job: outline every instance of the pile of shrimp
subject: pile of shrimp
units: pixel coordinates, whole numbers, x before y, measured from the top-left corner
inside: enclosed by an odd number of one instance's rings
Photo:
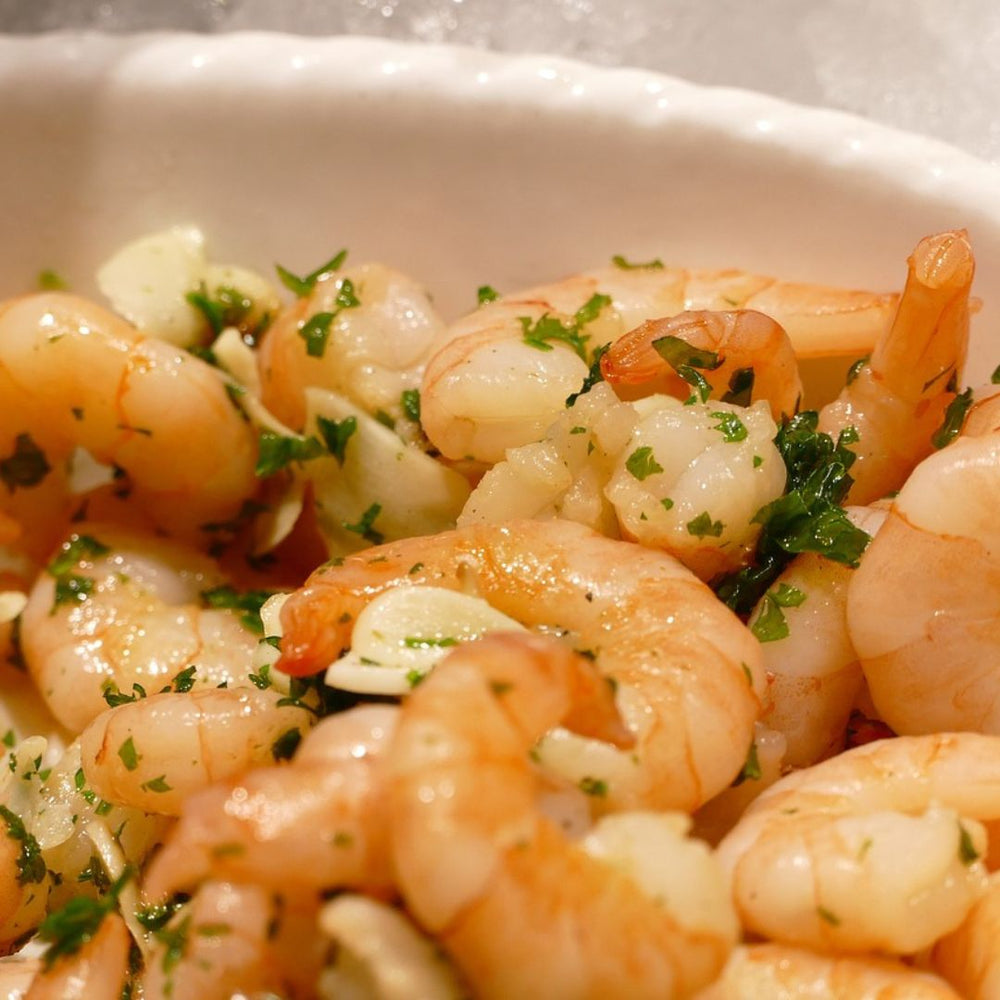
[[[0,977],[5,996],[30,998],[430,998],[995,998],[1000,996],[1000,565],[1000,391],[965,383],[975,258],[964,230],[928,235],[912,250],[900,292],[875,293],[804,285],[734,270],[700,271],[614,258],[613,265],[508,295],[483,286],[470,314],[446,323],[419,282],[378,262],[347,266],[343,251],[303,277],[279,266],[280,285],[244,268],[210,263],[196,231],[178,228],[123,247],[98,276],[109,306],[52,288],[0,304],[0,734],[9,756],[0,785]],[[815,401],[800,372],[823,357],[844,375],[842,387]]]

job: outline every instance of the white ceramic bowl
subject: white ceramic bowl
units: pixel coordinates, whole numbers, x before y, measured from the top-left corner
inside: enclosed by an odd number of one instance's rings
[[[979,263],[976,291],[986,304],[975,322],[974,368],[978,375],[996,364],[988,342],[1000,316],[1000,171],[938,142],[886,129],[841,113],[798,107],[743,91],[703,88],[647,72],[599,69],[548,57],[510,57],[454,48],[409,45],[361,38],[309,39],[262,34],[224,36],[158,35],[115,37],[58,35],[0,41],[0,296],[33,287],[39,269],[51,266],[87,292],[96,265],[123,241],[170,223],[194,221],[206,232],[213,257],[269,269],[276,260],[303,272],[345,245],[355,261],[374,257],[408,270],[428,284],[447,315],[473,307],[475,287],[486,282],[506,291],[606,261],[615,252],[637,259],[656,255],[675,264],[740,266],[786,277],[882,289],[899,288],[912,245],[929,231],[964,226],[971,232]]]

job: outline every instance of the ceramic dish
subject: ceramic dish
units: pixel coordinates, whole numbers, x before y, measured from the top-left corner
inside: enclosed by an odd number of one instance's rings
[[[978,256],[977,293],[985,303],[976,330],[992,330],[1000,313],[1000,171],[950,147],[832,111],[799,107],[743,91],[703,88],[647,72],[599,69],[549,57],[509,57],[455,48],[408,45],[364,38],[305,39],[262,34],[228,36],[156,35],[121,37],[60,35],[0,40],[0,295],[32,287],[40,267],[54,267],[80,291],[91,291],[94,267],[125,240],[168,224],[193,221],[206,231],[213,256],[269,270],[274,260],[306,268],[336,247],[349,246],[353,259],[378,258],[413,273],[429,286],[446,316],[469,308],[479,283],[509,290],[607,261],[610,255],[657,256],[676,264],[744,267],[791,278],[893,290],[901,284],[906,254],[921,236],[937,229],[968,227]],[[993,360],[980,335],[971,353],[979,372]]]

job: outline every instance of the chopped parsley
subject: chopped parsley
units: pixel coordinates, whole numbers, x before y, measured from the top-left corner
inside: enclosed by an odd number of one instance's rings
[[[307,354],[311,357],[320,358],[324,356],[332,323],[343,310],[359,307],[361,303],[356,294],[353,282],[345,277],[340,283],[331,310],[317,313],[304,323],[298,331],[299,336],[305,341]]]
[[[647,262],[630,262],[624,256],[615,254],[611,259],[614,266],[623,270],[658,270],[663,269],[664,265],[660,258],[655,258]]]
[[[7,837],[20,842],[20,850],[16,865],[18,871],[17,882],[21,885],[40,883],[44,880],[47,869],[38,841],[27,829],[21,817],[4,805],[0,805],[0,816],[7,825]]]
[[[418,389],[406,389],[402,391],[400,402],[403,413],[407,418],[415,423],[419,423],[421,414],[420,399],[420,393]]]
[[[227,327],[241,327],[253,309],[254,304],[253,300],[237,289],[230,286],[220,286],[215,289],[214,295],[210,294],[203,282],[198,290],[186,294],[188,303],[200,311],[207,321],[213,334],[218,335]]]
[[[973,843],[972,838],[967,828],[959,822],[959,857],[962,863],[967,866],[973,864],[980,856]]]
[[[735,443],[746,439],[748,435],[747,429],[738,416],[730,411],[719,411],[710,413],[711,417],[720,421],[713,429],[720,431],[723,435],[724,440],[728,443]]]
[[[710,514],[706,511],[704,511],[686,524],[688,533],[698,538],[711,537],[720,537],[724,529],[724,523],[718,520],[713,521]]]
[[[579,390],[567,397],[565,404],[566,408],[572,406],[580,396],[588,392],[598,383],[603,381],[604,377],[601,368],[601,360],[610,348],[610,343],[596,347],[594,351],[589,369]]]
[[[732,783],[732,787],[736,787],[748,780],[760,780],[762,776],[762,772],[759,760],[757,745],[755,741],[751,741],[746,760],[740,772]]]
[[[55,581],[53,606],[50,613],[54,613],[63,604],[84,601],[93,590],[94,581],[90,578],[71,572],[82,561],[102,556],[110,552],[110,548],[89,535],[73,534],[61,547],[59,552],[45,569]]]
[[[138,753],[134,743],[133,737],[129,736],[119,747],[118,751],[118,755],[127,770],[132,771],[136,770],[141,759],[142,755]]]
[[[722,360],[716,352],[695,347],[679,337],[668,335],[652,341],[652,346],[663,359],[670,365],[681,379],[691,385],[694,391],[687,403],[708,401],[713,386],[702,376],[701,371],[713,371],[722,365]]]
[[[831,910],[821,905],[816,907],[817,915],[825,922],[831,926],[835,927],[841,925],[841,920]]]
[[[271,749],[274,760],[279,761],[291,759],[302,740],[302,735],[298,727],[293,727],[278,736],[273,743]]]
[[[311,460],[322,454],[324,445],[315,437],[284,436],[264,429],[259,436],[259,451],[255,474],[260,478],[266,478],[277,473],[293,462],[303,462]]]
[[[633,451],[626,460],[625,465],[628,472],[636,479],[642,481],[652,475],[664,472],[663,467],[656,462],[651,446],[642,446]]]
[[[28,433],[20,433],[15,437],[14,451],[7,457],[0,459],[0,480],[12,494],[17,489],[31,488],[39,484],[51,470],[45,454]]]
[[[347,256],[347,249],[342,249],[329,260],[308,274],[301,277],[297,276],[279,264],[275,265],[277,273],[283,285],[300,298],[310,294],[318,281],[325,278],[330,274],[338,270],[343,264]]]
[[[327,449],[342,466],[345,459],[347,443],[357,430],[357,417],[349,416],[340,421],[328,418],[317,416],[317,427],[321,438]]]
[[[494,301],[500,297],[498,291],[490,285],[481,285],[477,290],[477,301],[480,306]]]
[[[243,612],[240,618],[242,624],[256,634],[263,635],[263,625],[260,618],[260,608],[275,592],[264,590],[252,590],[241,592],[228,585],[221,585],[201,592],[200,597],[207,608],[237,610]]]
[[[139,787],[143,790],[158,793],[163,793],[174,790],[167,781],[165,775],[161,775],[142,783]]]
[[[585,363],[587,359],[586,343],[590,336],[582,333],[582,328],[597,318],[603,308],[611,304],[611,300],[609,296],[596,293],[578,309],[569,323],[565,324],[557,318],[546,313],[533,322],[529,317],[520,317],[524,343],[543,351],[552,351],[552,341],[563,342],[572,348]]]
[[[755,375],[753,367],[746,367],[735,370],[729,379],[728,391],[721,396],[721,401],[728,403],[745,407],[750,407],[755,380]]]
[[[951,400],[946,410],[942,425],[932,436],[932,444],[936,449],[940,449],[948,445],[960,432],[964,424],[967,413],[973,402],[973,389],[969,386]]]
[[[991,375],[990,380],[991,384],[1000,384],[1000,364],[994,370]]]
[[[115,909],[122,889],[133,875],[127,867],[121,876],[111,884],[106,893],[97,899],[84,896],[74,896],[64,907],[47,915],[39,927],[38,934],[41,940],[48,942],[49,946],[43,954],[43,963],[48,970],[59,958],[75,954],[94,937],[104,918]]]
[[[711,581],[719,597],[738,613],[748,614],[795,554],[809,551],[849,566],[856,566],[871,538],[853,525],[840,505],[854,481],[848,472],[856,457],[847,445],[857,438],[849,430],[841,433],[836,441],[818,430],[818,412],[806,411],[785,420],[774,440],[786,467],[786,489],[783,495],[760,509],[752,520],[763,526],[751,566]]]
[[[67,289],[68,284],[62,276],[57,273],[54,269],[46,268],[39,272],[37,279],[37,285],[40,291],[59,291]]]
[[[373,502],[364,512],[357,523],[342,522],[342,526],[346,530],[360,535],[366,540],[375,545],[381,544],[384,540],[384,535],[373,527],[374,523],[382,509],[381,504]]]
[[[857,379],[861,372],[868,363],[870,359],[870,354],[857,359],[852,363],[847,372],[846,379],[846,384],[851,385]]]
[[[789,635],[789,628],[782,609],[789,607],[796,607],[805,602],[807,596],[803,591],[782,582],[776,589],[765,594],[762,600],[760,614],[751,626],[751,631],[761,643],[781,640]]]
[[[442,648],[451,647],[457,645],[458,641],[456,638],[448,636],[444,637],[430,637],[408,636],[403,639],[404,648],[415,649]]]
[[[595,797],[606,797],[608,793],[608,787],[607,782],[601,779],[588,776],[584,776],[579,782],[579,788],[586,794]]]

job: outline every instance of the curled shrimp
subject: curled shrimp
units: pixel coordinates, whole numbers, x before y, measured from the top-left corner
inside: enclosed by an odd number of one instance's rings
[[[974,272],[974,258],[964,229],[923,238],[908,259],[908,276],[892,325],[877,342],[872,353],[834,401],[821,410],[818,429],[834,436],[851,428],[859,440],[852,446],[858,457],[850,472],[855,481],[848,498],[854,504],[867,504],[899,488],[915,465],[933,450],[932,438],[943,420],[947,406],[954,397],[953,386],[964,364],[969,332],[970,293]]]
[[[540,735],[560,723],[592,736],[628,743],[629,737],[616,713],[610,686],[586,661],[551,640],[515,634],[497,634],[454,651],[405,702],[387,763],[393,854],[400,887],[408,907],[452,957],[478,996],[489,997],[686,996],[715,977],[735,941],[735,925],[724,885],[705,846],[678,837],[657,839],[662,864],[677,874],[672,891],[657,899],[642,888],[642,860],[620,860],[612,840],[595,840],[589,850],[571,842],[537,808],[538,780],[527,754]],[[701,897],[698,908],[685,905],[695,892]]]
[[[256,491],[257,436],[228,396],[226,383],[215,369],[179,348],[145,336],[124,321],[96,305],[69,294],[49,292],[0,303],[0,398],[5,400],[0,425],[0,447],[9,447],[12,440],[32,456],[34,475],[22,477],[13,493],[32,497],[37,487],[45,500],[39,517],[51,514],[54,502],[45,485],[50,469],[58,468],[76,447],[86,449],[99,463],[125,471],[140,502],[160,527],[194,535],[203,524],[232,520],[243,502]],[[52,530],[22,508],[19,514],[44,533]]]
[[[803,390],[794,349],[786,332],[773,318],[755,310],[717,311],[702,310],[682,313],[672,317],[646,321],[616,341],[602,357],[600,363],[602,375],[624,399],[661,392],[684,400],[692,395],[692,385],[678,374],[677,368],[692,367],[687,350],[671,364],[666,349],[678,344],[704,355],[702,362],[694,361],[693,368],[704,368],[706,381],[710,380],[711,398],[718,399],[735,394],[741,373],[751,373],[745,404],[759,400],[768,401],[774,420],[797,412]]]
[[[294,674],[314,673],[329,666],[350,643],[354,621],[362,608],[378,594],[395,587],[423,584],[476,594],[521,624],[563,631],[577,648],[589,650],[604,673],[619,685],[619,701],[636,735],[636,749],[625,755],[606,748],[581,758],[575,744],[565,756],[582,767],[597,766],[606,785],[609,807],[695,808],[732,782],[745,761],[759,707],[759,644],[703,583],[670,556],[627,542],[607,539],[576,523],[554,520],[472,525],[455,531],[392,543],[347,557],[340,565],[321,568],[285,602],[281,614],[284,630],[278,668]]]
[[[506,449],[538,440],[563,409],[567,396],[578,391],[588,370],[588,350],[614,341],[645,321],[703,309],[754,309],[773,317],[788,333],[801,356],[867,350],[890,320],[896,296],[789,283],[736,270],[692,270],[657,266],[629,269],[619,266],[598,269],[503,297],[451,325],[445,342],[428,361],[421,391],[421,422],[432,443],[449,459],[471,458],[491,464],[502,459]]]
[[[990,1000],[1000,995],[1000,957],[996,945],[1000,937],[1000,879],[994,874],[988,890],[971,909],[965,920],[955,931],[938,941],[932,950],[931,963],[936,970],[958,989],[966,1000]]]
[[[842,749],[848,720],[865,681],[863,671],[850,637],[847,619],[848,592],[855,570],[816,553],[800,553],[777,578],[753,610],[747,624],[761,642],[766,681],[761,721],[784,735],[787,742],[785,761],[791,767],[807,766]],[[846,511],[854,524],[874,537],[887,512],[883,509],[850,507]]]
[[[22,616],[22,647],[26,665],[49,709],[64,727],[76,734],[107,707],[103,692],[111,683],[127,696],[137,684],[150,694],[160,690],[181,672],[194,667],[192,682],[202,685],[247,683],[259,637],[246,626],[239,610],[209,607],[205,596],[228,583],[213,560],[177,543],[108,525],[79,523],[32,589]]]
[[[322,890],[350,887],[384,891],[392,884],[384,819],[384,800],[378,766],[394,728],[396,709],[389,706],[367,706],[326,718],[304,738],[290,765],[256,768],[228,781],[216,783],[188,799],[183,814],[144,879],[143,890],[148,899],[159,900],[206,879],[252,883],[293,896],[315,896]]]
[[[761,795],[718,847],[717,856],[731,875],[735,903],[745,930],[777,941],[826,951],[912,954],[958,927],[986,888],[987,876],[983,859],[987,835],[982,823],[1000,817],[1000,738],[965,733],[888,739],[860,746],[814,766],[786,776]]]
[[[312,712],[295,704],[282,704],[282,693],[248,686],[243,688],[207,689],[157,694],[106,710],[89,724],[80,737],[82,771],[93,790],[107,801],[134,807],[149,813],[179,815],[187,796],[213,782],[230,778],[256,764],[272,761],[280,754],[281,738],[300,736],[311,726]]]
[[[367,264],[329,273],[316,282],[311,293],[283,311],[264,336],[258,354],[263,403],[283,422],[297,429],[303,426],[306,416],[306,388],[313,387],[331,389],[345,396],[372,415],[381,411],[397,418],[401,415],[401,393],[419,387],[427,356],[446,330],[424,289],[409,277],[380,264]],[[321,345],[307,336],[306,325],[323,316],[325,335]]]
[[[934,974],[917,971],[899,962],[879,958],[824,955],[783,945],[757,944],[735,948],[719,980],[697,995],[696,1000],[960,1000],[959,995]]]
[[[74,953],[60,958],[49,968],[43,969],[32,981],[23,1000],[119,1000],[127,982],[129,951],[132,939],[124,922],[116,913],[105,914],[95,933]]]
[[[327,943],[316,929],[316,906],[290,902],[262,887],[210,881],[198,889],[188,904],[176,913],[157,937],[156,945],[147,957],[139,983],[141,996],[147,1000],[173,1000],[196,997],[200,1000],[227,1000],[241,996],[280,996],[289,1000],[308,1000],[316,995],[315,986],[321,970]]]
[[[996,666],[1000,640],[1000,553],[996,508],[1000,492],[1000,434],[963,435],[919,464],[895,498],[885,523],[867,551],[849,587],[847,607],[849,629],[879,715],[897,732],[914,734],[956,729],[1000,733],[1000,694]]]

